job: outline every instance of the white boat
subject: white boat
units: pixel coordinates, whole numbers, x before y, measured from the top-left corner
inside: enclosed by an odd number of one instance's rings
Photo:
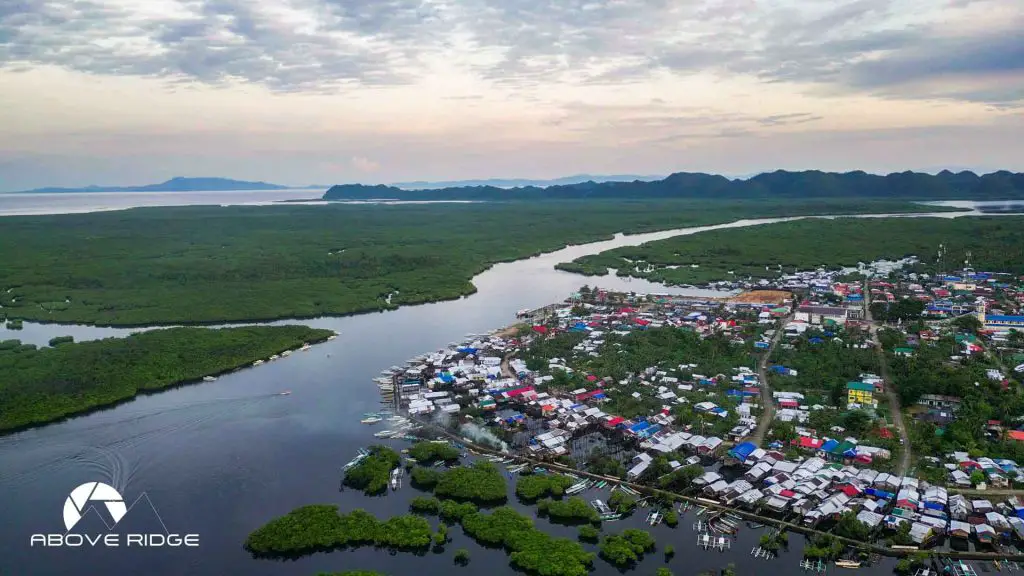
[[[291,350],[287,350],[281,353],[282,358],[283,357],[286,357],[291,355],[292,351]]]
[[[272,361],[279,359],[279,356],[276,354],[269,356],[269,360]]]
[[[300,349],[302,351],[306,351],[310,349],[311,347],[308,343],[304,343]]]
[[[203,381],[210,382],[217,380],[217,378],[213,376],[205,376],[204,378],[203,376]]]
[[[261,365],[265,362],[262,360],[257,360],[251,365],[255,367]]]
[[[337,336],[338,335],[332,335],[327,338],[328,342],[329,341],[335,340]]]
[[[360,422],[364,424],[370,424],[370,425],[378,423],[383,419],[378,416],[372,416],[370,417],[363,418]]]

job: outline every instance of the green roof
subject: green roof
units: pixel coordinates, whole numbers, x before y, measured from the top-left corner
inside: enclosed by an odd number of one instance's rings
[[[908,347],[899,347],[894,349],[894,353],[913,353],[913,349]]]
[[[846,386],[848,390],[856,390],[868,392],[874,392],[875,388],[873,384],[869,384],[861,382],[848,382]]]
[[[857,447],[854,443],[848,441],[844,441],[834,448],[831,452],[833,454],[837,454],[841,455],[847,450]]]

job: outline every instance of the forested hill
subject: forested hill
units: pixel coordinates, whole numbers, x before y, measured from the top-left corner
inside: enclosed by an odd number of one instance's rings
[[[527,187],[506,189],[489,186],[444,188],[428,190],[405,190],[384,185],[372,186],[357,184],[337,185],[330,188],[322,198],[331,200],[397,199],[402,200],[526,200],[592,198],[715,198],[751,199],[768,198],[781,199],[794,198],[890,198],[936,200],[964,199],[979,200],[1024,199],[1024,174],[1001,171],[980,176],[968,171],[956,173],[945,171],[935,175],[907,171],[881,176],[862,172],[834,173],[815,171],[791,172],[781,170],[742,180],[731,180],[723,176],[698,173],[675,173],[662,180],[650,181],[586,183],[545,187]]]

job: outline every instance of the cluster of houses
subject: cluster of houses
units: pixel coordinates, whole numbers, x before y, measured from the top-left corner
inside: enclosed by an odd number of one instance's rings
[[[797,462],[787,460],[777,451],[761,449],[750,443],[742,443],[729,451],[725,460],[731,467],[717,472],[708,471],[694,481],[704,495],[734,506],[797,519],[810,528],[835,520],[849,512],[878,535],[908,526],[910,542],[919,546],[927,546],[946,536],[965,539],[973,536],[981,543],[992,543],[995,539],[1024,538],[1024,505],[1015,499],[995,507],[987,500],[971,500],[959,495],[949,495],[944,487],[932,486],[913,477],[901,477],[871,469],[846,465],[832,457],[813,456]],[[833,456],[842,446],[821,446],[818,451]]]

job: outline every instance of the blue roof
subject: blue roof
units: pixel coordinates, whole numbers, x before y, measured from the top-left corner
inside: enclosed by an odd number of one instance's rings
[[[758,448],[753,442],[743,442],[743,443],[736,445],[733,449],[728,452],[728,454],[740,460],[744,460]]]
[[[828,440],[821,446],[820,450],[830,452],[840,444],[837,440],[831,439],[833,440]]]
[[[1007,322],[1024,322],[1024,316],[997,315],[986,315],[986,321]]]
[[[479,351],[477,350],[479,349],[470,347],[466,346],[468,347],[461,347],[457,349],[460,352],[462,352],[470,354],[475,354]]]
[[[645,421],[633,425],[630,430],[634,432],[639,432],[651,426],[651,424]]]

